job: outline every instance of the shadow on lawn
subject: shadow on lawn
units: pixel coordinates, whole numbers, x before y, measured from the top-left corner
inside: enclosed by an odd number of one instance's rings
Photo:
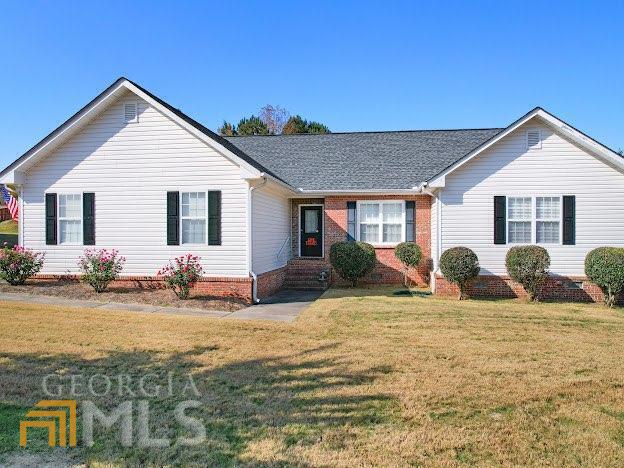
[[[170,372],[174,396],[164,395],[154,398],[119,396],[114,382],[108,395],[75,397],[79,402],[78,426],[81,431],[80,400],[92,400],[100,409],[109,411],[130,398],[136,403],[139,398],[148,399],[150,406],[150,426],[154,437],[167,437],[174,440],[185,431],[174,423],[173,410],[178,402],[191,399],[202,401],[202,407],[185,412],[204,421],[207,433],[206,441],[198,446],[182,447],[174,443],[166,448],[122,448],[119,442],[118,425],[109,431],[96,427],[95,446],[88,448],[79,446],[76,450],[76,459],[134,464],[240,464],[266,465],[302,463],[286,450],[296,444],[331,444],[326,449],[338,449],[350,436],[351,430],[339,431],[339,427],[370,427],[391,419],[400,411],[393,397],[370,391],[370,384],[391,369],[384,367],[353,371],[348,361],[321,355],[335,346],[329,345],[278,357],[240,361],[209,367],[219,360],[219,349],[215,347],[202,347],[164,357],[155,351],[116,352],[99,359],[85,360],[76,355],[0,354],[0,401],[17,404],[26,409],[40,399],[47,398],[42,389],[42,377],[48,374],[63,376],[82,374],[85,382],[93,375],[102,374],[111,377],[121,374],[129,374],[134,382],[130,387],[138,391],[138,380],[144,375],[150,374],[149,385],[159,384],[166,388]],[[190,391],[183,395],[183,389],[188,383],[188,374],[192,374],[201,397],[194,396]],[[60,398],[71,398],[69,377],[60,377],[53,382],[64,382]],[[0,447],[0,453],[17,448],[17,426],[12,447]],[[338,430],[327,443],[323,438],[324,432]],[[261,448],[253,447],[257,441]]]
[[[328,290],[329,294],[320,298],[321,299],[325,298],[330,299],[354,297],[386,297],[390,298],[395,297],[430,297],[432,294],[429,288],[407,288],[402,285],[369,285],[365,284],[354,287],[339,287],[333,286]]]

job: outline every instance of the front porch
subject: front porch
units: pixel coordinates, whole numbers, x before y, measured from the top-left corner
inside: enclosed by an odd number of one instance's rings
[[[411,279],[414,284],[420,286],[429,286],[431,248],[430,233],[431,197],[427,195],[412,195],[382,196],[361,195],[357,196],[330,196],[322,198],[291,199],[291,257],[286,267],[283,288],[322,288],[333,284],[342,284],[340,278],[333,273],[329,261],[329,252],[334,243],[353,239],[348,235],[349,223],[356,223],[358,219],[349,219],[348,204],[355,206],[353,202],[373,200],[413,202],[413,222],[409,223],[401,222],[404,230],[399,241],[412,240],[419,244],[423,252],[422,266],[411,274]],[[377,257],[377,265],[374,271],[364,279],[364,283],[394,284],[403,282],[403,268],[394,255],[395,244],[375,246]],[[314,216],[316,209],[322,214],[317,221]],[[356,235],[359,239],[359,227],[355,225]]]

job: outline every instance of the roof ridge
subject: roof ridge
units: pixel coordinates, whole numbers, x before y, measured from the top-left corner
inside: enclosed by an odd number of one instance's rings
[[[397,130],[364,131],[340,132],[318,133],[306,133],[286,134],[242,135],[220,135],[225,138],[238,138],[261,137],[290,137],[313,136],[349,135],[354,134],[375,134],[398,133],[413,133],[436,132],[448,132],[471,131],[504,130],[507,127],[491,127],[489,128],[461,128],[439,129],[419,129]]]

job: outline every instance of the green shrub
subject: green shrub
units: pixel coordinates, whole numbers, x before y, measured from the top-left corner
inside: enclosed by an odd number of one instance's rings
[[[395,249],[395,255],[399,261],[403,264],[404,270],[404,285],[409,288],[409,272],[410,268],[416,268],[419,264],[422,258],[422,252],[419,246],[413,242],[402,242]]]
[[[619,295],[624,289],[624,248],[602,247],[593,250],[588,253],[585,260],[585,274],[590,280],[600,287],[604,295],[605,304],[610,307],[614,306]]]
[[[368,243],[360,242],[340,242],[332,245],[330,251],[330,263],[337,272],[340,277],[350,282],[352,286],[356,286],[359,279],[363,278],[374,269],[376,262],[376,255],[374,247]]]
[[[460,290],[459,299],[462,300],[466,298],[466,291],[469,281],[475,278],[479,274],[480,268],[477,255],[470,249],[466,247],[454,247],[444,251],[440,258],[440,269],[445,278],[453,283],[457,284]]]
[[[0,251],[0,279],[3,279],[13,286],[24,284],[26,280],[40,271],[43,266],[45,254],[40,252],[36,252],[17,245],[10,247],[6,242]]]
[[[547,250],[542,247],[534,245],[512,247],[507,253],[506,258],[506,266],[508,274],[512,279],[521,284],[528,294],[531,301],[537,301],[542,288],[548,276],[548,269],[550,265],[550,258]]]

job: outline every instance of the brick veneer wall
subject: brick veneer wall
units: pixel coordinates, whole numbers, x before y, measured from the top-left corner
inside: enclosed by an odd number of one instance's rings
[[[286,277],[287,267],[283,267],[271,271],[260,274],[257,278],[257,296],[261,300],[277,292],[283,285]]]
[[[603,294],[599,287],[589,281],[584,277],[570,277],[550,276],[547,281],[540,297],[545,300],[557,300],[585,302],[603,302]],[[498,276],[484,275],[478,277],[469,285],[468,294],[471,297],[521,298],[529,297],[520,284],[512,280],[507,276]],[[458,296],[459,288],[440,275],[436,275],[435,282],[435,293],[444,296]],[[581,283],[581,287],[572,287],[572,283]],[[619,299],[620,304],[624,303],[624,294]]]
[[[226,277],[204,277],[193,284],[192,290],[208,295],[216,297],[234,298],[250,303],[252,302],[252,278]],[[118,279],[111,283],[111,287],[119,287],[143,289],[163,289],[167,287],[161,278],[149,276],[126,276]],[[39,274],[32,278],[35,280],[70,280],[79,281],[79,275],[49,275]]]
[[[431,266],[431,228],[430,224],[431,204],[431,197],[427,195],[399,196],[389,196],[352,196],[326,197],[324,201],[325,208],[324,213],[324,237],[325,259],[328,262],[330,248],[334,243],[346,240],[347,222],[347,202],[362,200],[415,200],[416,211],[415,228],[415,241],[421,248],[423,252],[423,261],[418,269],[409,274],[412,281],[421,286],[427,286],[429,282],[429,274]],[[394,248],[387,248],[381,247],[375,249],[377,256],[377,264],[373,272],[364,279],[364,283],[403,283],[403,267],[394,255]],[[341,283],[339,276],[334,274],[332,278],[334,282]]]
[[[346,196],[319,198],[293,199],[291,203],[292,237],[292,256],[296,259],[299,255],[299,211],[301,205],[310,204],[324,205],[323,231],[324,237],[324,254],[323,261],[329,267],[329,250],[334,243],[346,240],[347,220],[347,209],[346,205],[348,201],[369,200],[412,200],[416,202],[415,239],[423,252],[423,260],[421,267],[411,272],[410,277],[413,282],[421,286],[427,286],[429,282],[429,275],[431,268],[431,197],[427,195],[416,195],[406,196],[396,195],[372,196]],[[377,264],[373,272],[362,281],[366,283],[403,283],[403,273],[402,266],[394,254],[394,248],[376,248]],[[343,284],[338,275],[332,274],[332,282],[339,284]]]

